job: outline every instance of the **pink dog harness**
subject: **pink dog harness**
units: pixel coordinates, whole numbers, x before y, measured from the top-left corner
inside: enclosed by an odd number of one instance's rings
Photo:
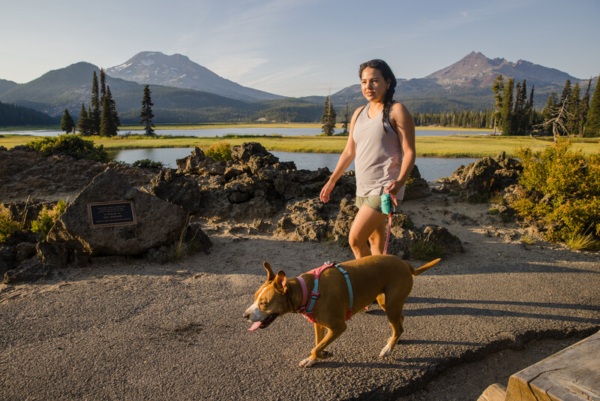
[[[307,273],[315,276],[314,287],[310,295],[310,302],[308,299],[308,293],[306,283],[302,277],[298,276],[297,278],[302,288],[303,300],[301,305],[297,312],[301,313],[304,317],[312,323],[318,324],[314,316],[314,309],[316,302],[321,294],[318,290],[319,277],[323,271],[331,267],[335,267],[345,276],[349,292],[350,305],[345,317],[345,320],[349,320],[352,316],[353,298],[353,293],[351,283],[347,273],[339,264],[333,263],[326,263],[322,266]]]

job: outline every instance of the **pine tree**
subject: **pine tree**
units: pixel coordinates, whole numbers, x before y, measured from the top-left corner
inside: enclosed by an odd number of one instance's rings
[[[502,110],[501,113],[501,125],[502,135],[510,135],[514,133],[513,128],[513,99],[514,83],[514,79],[509,78],[505,86],[504,86]]]
[[[580,118],[580,101],[580,88],[578,83],[575,83],[571,93],[570,99],[567,106],[568,117],[567,122],[567,129],[570,135],[574,136],[579,134]]]
[[[589,137],[600,136],[600,79],[596,85],[596,86],[593,94],[591,100],[587,116],[587,119],[585,127],[584,136]]]
[[[495,80],[492,86],[492,89],[494,93],[494,100],[495,100],[494,104],[493,123],[494,135],[496,134],[496,130],[499,124],[501,117],[501,112],[503,101],[502,97],[502,93],[504,88],[503,79],[502,75],[498,75]]]
[[[115,129],[116,129],[115,134],[116,135],[121,124],[118,112],[116,107],[116,103],[113,98],[109,86],[107,86],[107,90],[106,97],[107,97],[109,101],[110,111]]]
[[[154,116],[151,108],[154,104],[152,103],[151,96],[151,92],[148,84],[144,88],[142,103],[142,108],[140,116],[140,124],[144,124],[145,128],[145,135],[150,136],[155,136],[154,128],[154,124],[152,124],[152,120]]]
[[[570,98],[571,100],[571,83],[569,79],[567,79],[561,95],[559,106],[560,108],[565,102],[566,100],[567,104]]]
[[[79,116],[80,116],[77,124],[77,128],[81,134],[81,135],[86,136],[92,135],[91,121],[90,120],[87,112],[83,103],[82,104],[81,110]]]
[[[348,105],[348,103],[346,103],[343,120],[342,121],[343,134],[345,135],[348,134],[348,130],[350,122],[350,113]],[[422,126],[422,122],[421,120],[421,124]]]
[[[92,89],[91,104],[92,112],[89,116],[92,122],[92,127],[95,134],[98,134],[100,131],[100,122],[101,118],[99,94],[98,83],[96,72],[94,70],[93,75]]]
[[[100,93],[101,95],[100,100],[100,104],[103,105],[106,94],[106,76],[105,71],[102,67],[100,70]]]
[[[526,119],[526,122],[527,120],[524,132],[532,132],[533,128],[533,126],[536,122],[535,120],[534,97],[534,85],[532,85],[532,87],[527,104],[527,109],[528,115]]]
[[[60,126],[62,131],[65,131],[68,135],[68,133],[72,132],[75,127],[75,124],[67,109],[66,108],[62,117]]]
[[[110,87],[107,87],[107,90],[102,108],[102,112],[100,128],[100,136],[116,136],[118,133],[118,126],[120,126],[120,123],[118,115],[116,111],[116,106],[110,91]]]
[[[592,79],[590,78],[588,82],[586,93],[583,98],[581,102],[580,109],[580,118],[579,135],[582,136],[584,135],[584,128],[586,124],[589,107],[590,93],[591,83]]]
[[[543,118],[544,122],[550,120],[557,107],[558,103],[558,101],[556,93],[552,92],[549,96],[546,105],[543,110],[542,113]]]
[[[112,118],[112,113],[110,112],[111,106],[107,95],[102,108],[102,113],[100,127],[100,136],[111,136],[115,135],[115,129],[114,122]]]
[[[322,117],[322,124],[323,122],[322,130],[325,135],[329,136],[333,135],[335,127],[336,121],[336,115],[335,111],[332,106],[330,96],[328,96],[325,101],[324,109]]]

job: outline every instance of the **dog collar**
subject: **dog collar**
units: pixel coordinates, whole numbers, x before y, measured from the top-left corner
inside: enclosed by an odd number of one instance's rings
[[[297,277],[297,278],[300,283],[302,289],[302,293],[303,297],[302,303],[299,309],[305,308],[307,301],[308,296],[307,287],[306,283],[302,277],[298,276]]]

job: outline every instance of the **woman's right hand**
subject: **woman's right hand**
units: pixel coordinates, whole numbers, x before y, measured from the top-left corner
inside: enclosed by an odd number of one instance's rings
[[[322,202],[326,203],[329,201],[331,192],[334,188],[335,187],[335,183],[330,180],[329,179],[322,189],[320,194],[320,198]]]

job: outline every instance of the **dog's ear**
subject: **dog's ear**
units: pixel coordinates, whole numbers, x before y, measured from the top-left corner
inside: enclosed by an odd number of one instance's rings
[[[267,282],[271,281],[275,278],[275,274],[274,274],[270,264],[269,263],[265,261],[263,264],[264,267],[268,274]]]
[[[273,284],[276,291],[281,293],[285,293],[287,290],[287,279],[286,275],[283,270],[279,270],[276,276]]]

